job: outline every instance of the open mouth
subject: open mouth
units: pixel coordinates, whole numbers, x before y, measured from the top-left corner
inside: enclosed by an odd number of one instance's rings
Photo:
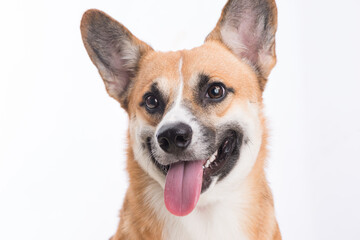
[[[210,185],[212,181],[212,177],[219,176],[220,180],[228,174],[235,164],[237,159],[238,159],[240,146],[236,147],[242,143],[235,131],[230,131],[226,136],[222,143],[215,153],[204,163],[203,168],[203,173],[202,192],[204,192]]]
[[[152,160],[157,167],[166,175],[165,192],[164,190],[165,203],[168,210],[175,215],[180,216],[184,216],[190,213],[195,207],[201,193],[207,190],[216,176],[219,181],[227,175],[234,166],[239,156],[242,139],[242,134],[232,130],[228,130],[223,134],[224,136],[217,149],[207,160],[179,161],[169,165],[163,165],[158,162],[152,154]],[[151,147],[150,139],[148,139],[148,147],[151,154]]]
[[[242,136],[234,131],[230,130],[223,134],[226,136],[216,151],[205,161],[203,161],[203,174],[202,193],[208,188],[211,183],[211,177],[227,174],[230,169],[228,168],[232,168],[235,163],[234,161],[228,162],[229,158],[235,155],[237,160],[239,153],[239,147],[235,147],[241,144]],[[169,170],[170,165],[163,165],[158,162],[152,154],[151,154],[153,162],[166,176]],[[147,142],[150,153],[152,153],[151,142],[149,137]],[[225,176],[219,176],[222,178]]]

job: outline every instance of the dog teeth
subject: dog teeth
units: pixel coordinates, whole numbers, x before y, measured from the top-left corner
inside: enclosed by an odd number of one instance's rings
[[[205,168],[209,167],[210,163],[210,161],[208,159],[205,164]]]
[[[210,158],[208,161],[210,161],[211,164],[214,160],[215,160],[217,155],[217,150]]]
[[[217,155],[217,151],[208,159],[203,167],[204,168],[208,168],[211,164],[211,163],[215,161]]]

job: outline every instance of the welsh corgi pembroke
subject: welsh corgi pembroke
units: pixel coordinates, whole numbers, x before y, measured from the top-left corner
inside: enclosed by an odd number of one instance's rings
[[[267,156],[267,130],[263,112],[263,92],[269,75],[276,62],[275,37],[277,26],[277,9],[274,0],[229,0],[223,9],[219,21],[206,38],[203,45],[190,50],[171,52],[159,52],[137,38],[124,26],[103,12],[92,9],[85,12],[81,22],[81,34],[86,49],[92,61],[99,71],[109,95],[118,101],[129,116],[127,160],[127,169],[129,176],[129,185],[120,214],[120,223],[112,240],[220,240],[280,240],[281,236],[275,216],[272,195],[267,182],[264,170]]]

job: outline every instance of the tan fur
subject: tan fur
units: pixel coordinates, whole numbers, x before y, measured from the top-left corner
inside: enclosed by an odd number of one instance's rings
[[[112,240],[146,240],[161,239],[162,229],[163,223],[160,222],[157,217],[156,212],[152,211],[144,200],[144,191],[147,185],[156,184],[154,180],[146,173],[145,173],[134,159],[131,147],[128,150],[127,167],[130,182],[129,185],[120,215],[120,222],[116,233],[112,238]]]
[[[275,216],[272,195],[266,180],[265,172],[267,153],[267,133],[266,122],[263,115],[262,93],[269,74],[276,62],[275,47],[275,42],[271,43],[271,53],[267,59],[260,59],[260,71],[252,65],[236,56],[224,43],[220,33],[220,27],[224,19],[224,12],[229,6],[229,2],[224,8],[223,13],[215,28],[208,36],[206,42],[201,46],[193,49],[174,52],[156,52],[146,44],[136,38],[122,25],[123,30],[132,43],[138,45],[141,57],[138,62],[136,75],[129,84],[129,89],[126,95],[112,96],[118,100],[127,111],[130,119],[139,119],[155,129],[161,120],[159,116],[149,114],[140,104],[145,93],[149,91],[154,82],[165,93],[169,103],[174,102],[181,80],[183,84],[182,100],[196,117],[209,128],[214,128],[215,123],[234,110],[232,106],[240,106],[245,112],[249,110],[248,105],[252,104],[259,110],[257,118],[260,122],[262,133],[262,140],[259,152],[254,166],[242,184],[246,189],[247,194],[243,198],[246,205],[242,212],[237,213],[245,219],[238,228],[244,231],[249,240],[280,240],[281,236]],[[135,142],[129,128],[128,139],[129,147],[127,153],[127,169],[129,176],[129,186],[120,215],[120,221],[117,231],[111,240],[149,240],[153,239],[161,240],[165,222],[147,200],[148,189],[158,184],[139,164],[135,158],[133,146]],[[211,110],[205,109],[198,104],[194,92],[199,74],[205,74],[210,76],[210,81],[220,81],[233,90],[221,103],[211,106]],[[85,46],[93,62],[96,66],[99,61],[91,47],[87,42],[87,30],[91,13],[85,13],[81,26]],[[267,0],[271,5],[271,10],[275,16],[272,20],[273,31],[276,31],[276,8],[274,0]],[[105,83],[107,80],[100,71]],[[169,108],[169,104],[165,110],[165,115]],[[115,20],[111,20],[115,24],[119,24]]]
[[[256,162],[253,168],[246,181],[246,183],[251,191],[250,195],[252,204],[250,206],[248,210],[248,221],[247,230],[249,235],[251,236],[250,239],[265,239],[280,240],[281,237],[277,222],[275,218],[273,202],[271,191],[268,186],[264,170],[266,164],[267,152],[266,145],[267,147],[267,133],[265,119],[261,115],[262,122],[262,126],[264,130],[262,141],[262,145]]]
[[[144,116],[147,121],[152,122],[151,117],[137,104],[142,96],[153,81],[161,76],[166,76],[169,81],[169,90],[175,89],[178,79],[177,66],[179,59],[183,58],[183,69],[185,85],[184,92],[184,98],[194,102],[191,86],[192,73],[202,71],[217,79],[222,80],[229,86],[233,87],[238,94],[232,99],[228,99],[216,109],[216,117],[222,117],[234,101],[240,101],[248,100],[258,103],[262,109],[262,100],[261,91],[256,83],[256,76],[248,65],[242,63],[228,51],[221,51],[224,47],[218,43],[211,41],[198,48],[187,51],[164,53],[152,53],[144,59],[143,63],[146,67],[140,70],[136,85],[133,92],[130,109],[137,109],[136,113]],[[112,240],[135,239],[140,239],[141,234],[145,233],[151,239],[161,239],[159,234],[164,223],[159,222],[155,213],[151,211],[144,201],[144,192],[147,184],[154,184],[154,180],[149,177],[140,167],[133,158],[132,150],[128,149],[128,168],[130,184],[121,213],[121,220],[118,231]],[[263,142],[255,165],[245,182],[250,190],[249,199],[251,204],[245,213],[248,220],[246,226],[239,226],[245,229],[251,239],[281,239],[274,213],[272,194],[267,184],[264,170],[267,153],[267,132],[264,118],[260,115],[263,131]],[[217,66],[210,60],[214,57],[219,57],[223,59],[224,66]],[[194,108],[199,117],[212,118],[200,108]],[[157,68],[157,61],[162,61],[162,68]],[[135,113],[131,112],[129,117],[135,117]]]

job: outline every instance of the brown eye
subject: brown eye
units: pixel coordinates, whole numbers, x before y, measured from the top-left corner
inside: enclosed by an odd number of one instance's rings
[[[207,91],[207,97],[214,99],[218,99],[222,98],[225,94],[225,90],[223,86],[219,84],[214,84],[212,85],[211,85]]]
[[[159,101],[154,95],[150,95],[146,97],[145,102],[147,108],[150,109],[154,109],[158,107],[159,105]]]

